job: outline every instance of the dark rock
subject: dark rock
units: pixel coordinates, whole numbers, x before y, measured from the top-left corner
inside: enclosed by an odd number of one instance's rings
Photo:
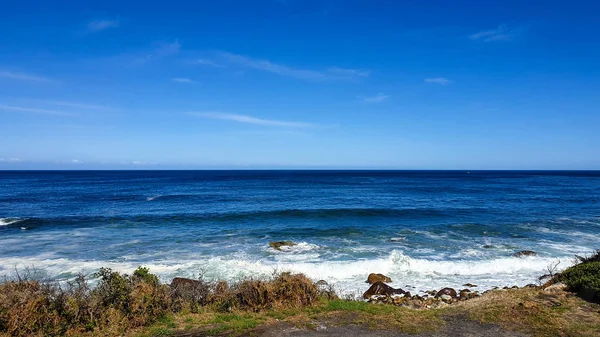
[[[290,247],[296,245],[294,242],[290,241],[271,241],[270,243],[269,241],[269,246],[277,250],[281,251],[281,247],[288,246],[286,247]]]
[[[189,287],[192,288],[201,286],[201,282],[200,281],[186,278],[175,277],[172,281],[170,285],[171,289],[177,289]]]
[[[470,283],[465,283],[467,284],[463,284],[463,286],[468,287],[476,287],[478,286]]]
[[[494,246],[492,245],[484,245],[483,248],[488,249],[494,248]]]
[[[436,293],[435,297],[437,298],[443,296],[441,295],[446,295],[450,296],[454,298],[457,297],[457,291],[452,288],[444,288],[442,289]]]
[[[316,282],[316,285],[319,286],[325,286],[329,284],[324,280],[320,280]]]
[[[370,284],[373,284],[377,282],[388,282],[386,283],[392,282],[391,278],[382,274],[378,274],[372,273],[371,274],[370,273],[366,282]]]
[[[462,289],[464,290],[460,290],[459,294],[459,298],[462,300],[468,299],[471,292],[469,289]]]
[[[403,295],[408,293],[399,288],[397,289],[389,286],[382,282],[376,282],[371,285],[371,287],[363,294],[363,298],[368,299],[375,295],[382,295],[386,296],[399,295]]]
[[[523,287],[525,288],[537,288],[537,285],[533,284],[528,284]]]
[[[531,256],[537,256],[537,253],[533,251],[527,250],[522,250],[524,251],[520,251],[513,254],[514,257],[519,257],[519,258]]]

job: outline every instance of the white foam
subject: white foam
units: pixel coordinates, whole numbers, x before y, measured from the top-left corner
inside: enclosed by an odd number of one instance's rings
[[[468,282],[478,284],[480,289],[488,289],[494,286],[523,285],[536,282],[538,277],[547,272],[547,266],[555,262],[556,258],[542,257],[530,257],[526,258],[504,257],[485,260],[472,259],[435,261],[428,259],[411,258],[400,251],[394,250],[385,258],[342,261],[325,261],[314,256],[310,253],[296,254],[289,252],[280,252],[275,259],[253,258],[242,252],[227,256],[200,256],[189,253],[175,256],[140,260],[139,256],[119,261],[83,260],[74,260],[62,258],[49,254],[27,257],[3,258],[3,264],[0,268],[0,274],[10,274],[14,266],[34,266],[45,270],[49,275],[86,273],[96,272],[100,267],[107,267],[123,272],[130,273],[141,265],[148,267],[164,281],[169,281],[173,276],[195,277],[203,271],[206,277],[213,280],[221,279],[235,281],[245,277],[270,277],[276,271],[287,271],[303,273],[315,280],[325,280],[343,294],[358,294],[367,290],[364,282],[368,274],[373,272],[386,274],[394,280],[393,285],[400,287],[410,285],[416,289],[437,289],[448,286],[457,288]],[[565,256],[559,268],[567,268],[572,259]]]
[[[20,221],[22,221],[22,219],[18,218],[0,218],[0,226],[7,226],[16,223]]]
[[[147,197],[146,200],[148,201],[152,201],[162,196],[163,195],[157,195],[155,196]]]

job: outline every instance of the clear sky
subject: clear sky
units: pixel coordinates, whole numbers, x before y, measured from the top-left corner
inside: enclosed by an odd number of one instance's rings
[[[600,169],[600,1],[440,1],[315,0],[123,1],[50,1],[4,0],[0,6],[0,169],[53,169],[273,168],[504,169]]]

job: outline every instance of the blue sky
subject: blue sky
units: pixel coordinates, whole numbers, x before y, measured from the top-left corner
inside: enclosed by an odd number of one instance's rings
[[[379,168],[402,169],[600,169],[600,19],[600,4],[595,1],[371,1],[354,0],[158,1],[6,1],[0,7],[0,169],[122,169],[205,168]]]

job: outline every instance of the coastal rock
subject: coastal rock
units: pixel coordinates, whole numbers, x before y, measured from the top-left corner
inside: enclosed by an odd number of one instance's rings
[[[453,299],[451,296],[447,295],[446,296],[445,294],[440,296],[440,299],[447,303],[452,302],[452,298]]]
[[[195,288],[201,286],[201,282],[200,281],[186,278],[177,277],[172,280],[172,281],[170,285],[171,288],[175,290],[185,288]]]
[[[382,274],[376,273],[378,274],[372,273],[368,276],[366,283],[373,284],[377,282],[384,282],[388,283],[392,282],[391,278]]]
[[[468,289],[464,289],[459,291],[459,297],[461,300],[465,300],[469,298],[469,294],[472,292]]]
[[[281,247],[290,247],[296,245],[294,242],[290,241],[271,241],[270,243],[269,241],[269,246],[277,250],[281,251]]]
[[[315,283],[318,286],[326,286],[329,284],[324,280],[320,280]]]
[[[527,250],[522,250],[524,251],[520,251],[513,254],[514,257],[522,258],[523,257],[533,256],[537,256],[537,253],[533,251]]]
[[[484,245],[483,248],[488,249],[494,248],[494,246],[492,245]]]
[[[406,292],[400,288],[396,289],[389,286],[382,282],[376,282],[363,294],[363,298],[368,299],[375,295],[383,295],[388,296],[406,294]]]
[[[437,292],[438,293],[434,296],[437,297],[441,297],[442,295],[446,295],[450,296],[454,298],[457,297],[457,291],[452,288],[444,288]]]
[[[523,287],[525,288],[537,288],[537,285],[533,284],[528,284]]]
[[[544,288],[545,293],[546,292],[557,292],[564,291],[567,289],[567,285],[563,283],[557,283]]]
[[[467,284],[463,284],[463,286],[468,287],[476,287],[478,286],[470,283],[465,283]]]

